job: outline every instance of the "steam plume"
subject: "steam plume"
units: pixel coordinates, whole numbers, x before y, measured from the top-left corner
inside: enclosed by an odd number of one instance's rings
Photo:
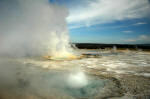
[[[61,6],[59,6],[52,4],[47,0],[1,0],[0,3],[0,53],[12,55],[26,56],[27,55],[37,55],[48,54],[53,56],[58,55],[65,55],[69,54],[69,40],[67,26],[65,18],[67,17],[68,13],[66,8]]]

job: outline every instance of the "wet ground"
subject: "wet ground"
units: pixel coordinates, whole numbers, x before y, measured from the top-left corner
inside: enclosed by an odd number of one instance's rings
[[[56,60],[47,60],[42,57],[13,58],[3,57],[0,58],[0,99],[150,99],[150,53],[142,51],[133,51],[127,50],[123,51],[111,50],[104,51],[100,50],[78,50],[79,53],[84,54],[84,58],[75,60],[60,60],[62,61]]]

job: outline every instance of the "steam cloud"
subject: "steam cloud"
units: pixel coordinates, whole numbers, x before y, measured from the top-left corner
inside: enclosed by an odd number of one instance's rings
[[[80,72],[76,74],[70,74],[72,75],[66,74],[53,73],[46,72],[41,69],[33,68],[34,64],[24,64],[24,59],[20,62],[12,58],[2,57],[1,55],[22,56],[34,56],[47,54],[54,57],[65,57],[71,54],[71,49],[69,45],[69,39],[67,26],[66,19],[68,12],[66,8],[62,6],[58,6],[53,4],[50,4],[49,0],[1,0],[0,2],[0,81],[0,98],[7,99],[21,99],[44,99],[42,98],[49,99],[60,99],[60,95],[64,97],[63,99],[73,99],[71,95],[65,95],[63,91],[68,89],[66,88],[80,88],[87,85],[87,81],[86,77],[84,73]],[[68,79],[66,79],[66,75],[70,75]]]
[[[65,7],[52,4],[47,0],[1,0],[0,3],[0,54],[5,54],[21,56],[32,55],[39,55],[48,54],[53,56],[61,54],[61,55],[65,55],[69,53],[69,40],[67,26],[65,18],[67,17],[68,13],[67,9]]]

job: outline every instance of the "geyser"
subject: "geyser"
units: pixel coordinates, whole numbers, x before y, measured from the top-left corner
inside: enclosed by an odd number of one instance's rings
[[[68,12],[66,8],[62,6],[58,6],[50,3],[49,0],[1,0],[0,3],[0,21],[1,19],[0,26],[0,54],[8,54],[13,56],[15,55],[19,56],[38,55],[46,55],[54,57],[66,57],[71,56],[72,51],[69,44],[69,39],[67,26],[66,22],[66,18],[68,14]]]

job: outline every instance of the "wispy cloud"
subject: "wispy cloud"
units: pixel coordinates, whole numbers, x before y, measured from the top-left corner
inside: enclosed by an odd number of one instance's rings
[[[132,25],[138,26],[136,25],[143,25],[148,23],[145,22],[139,22]]]
[[[150,36],[146,35],[140,35],[139,38],[139,40],[149,40],[150,42]]]
[[[123,40],[126,42],[136,42],[136,39],[125,39],[127,40]]]
[[[90,1],[92,0],[86,0],[88,1],[87,6],[82,7],[79,9],[75,9],[70,11],[70,14],[67,19],[68,23],[75,25],[81,25],[88,26],[103,23],[108,23],[113,22],[119,20],[134,19],[146,17],[150,14],[150,5],[148,0],[115,0],[115,3],[114,0],[96,0]],[[143,23],[139,23],[137,24],[141,24]]]
[[[150,43],[150,35],[141,35],[136,38],[132,38],[124,40],[126,42],[132,42],[130,43],[135,42],[140,43],[138,42],[146,43]]]
[[[132,31],[129,30],[125,31],[121,31],[128,34],[133,33],[133,31]]]

